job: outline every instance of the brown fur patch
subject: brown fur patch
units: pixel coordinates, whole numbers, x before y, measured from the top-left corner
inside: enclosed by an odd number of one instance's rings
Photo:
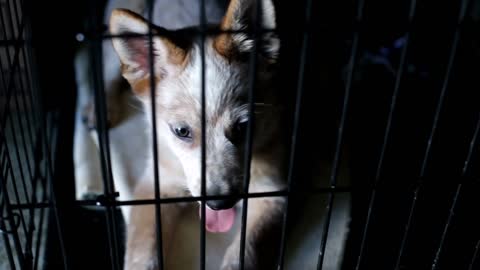
[[[150,91],[152,87],[151,84],[150,78],[151,77],[147,76],[142,79],[136,81],[132,83],[132,88],[134,92],[138,95],[147,95]],[[157,79],[155,79],[154,82],[155,84],[157,81]]]
[[[168,59],[170,62],[172,64],[181,66],[183,69],[186,65],[188,52],[175,44],[169,39],[165,37],[159,37],[167,48],[168,52]]]
[[[144,22],[146,22],[146,21],[143,17],[138,14],[127,9],[119,8],[117,8],[112,11],[111,19],[118,16],[123,16],[128,17],[132,19],[137,20]],[[111,22],[110,25],[112,25]]]
[[[232,34],[228,33],[222,33],[216,37],[213,43],[214,49],[221,55],[229,60],[234,57],[234,46],[232,36]],[[221,22],[220,27],[220,31],[226,31],[233,30],[233,26],[235,14],[238,7],[239,1],[237,0],[231,0],[226,13]]]
[[[152,87],[150,79],[150,76],[147,75],[140,79],[133,81],[130,82],[130,84],[134,93],[139,96],[145,96],[149,95],[150,91],[151,91]],[[158,75],[154,77],[154,82],[155,89],[157,84],[162,78],[162,77]]]
[[[222,20],[221,25],[221,29],[223,30],[227,30],[232,29],[233,24],[234,20],[235,13],[238,7],[239,1],[240,0],[231,0],[226,13]]]
[[[188,51],[180,46],[176,45],[172,39],[166,36],[155,36],[154,39],[160,39],[162,44],[166,47],[167,53],[167,63],[162,63],[162,65],[174,65],[182,69],[184,69],[188,62]],[[141,78],[130,79],[129,82],[131,85],[134,92],[138,95],[145,95],[151,89],[150,80],[151,73]],[[111,23],[115,17],[127,17],[133,20],[135,20],[147,25],[150,23],[143,18],[143,17],[135,13],[125,9],[116,9],[112,11]],[[128,81],[129,74],[133,74],[137,71],[132,67],[125,63],[122,63],[121,68],[122,73]],[[162,75],[155,72],[155,83],[159,82]],[[158,34],[159,29],[152,25],[152,30],[154,35]],[[110,28],[110,32],[115,33],[114,29]],[[144,55],[144,57],[148,57],[150,55]],[[109,24],[113,26],[113,23]],[[155,68],[156,71],[159,69]]]
[[[222,56],[228,60],[231,60],[234,56],[234,46],[233,42],[232,35],[227,33],[223,33],[216,37],[213,43],[213,46],[216,51]]]

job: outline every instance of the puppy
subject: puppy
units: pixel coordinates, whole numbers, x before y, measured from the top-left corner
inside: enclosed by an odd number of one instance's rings
[[[263,0],[257,13],[257,2],[252,0],[232,0],[219,26],[209,28],[228,32],[201,38],[195,28],[187,28],[171,31],[152,25],[153,74],[150,70],[150,59],[149,38],[138,34],[149,34],[149,23],[142,16],[124,9],[114,9],[110,21],[110,32],[114,35],[131,35],[127,37],[113,38],[112,42],[120,60],[122,75],[129,83],[136,96],[141,102],[148,122],[147,134],[157,135],[159,159],[156,165],[152,156],[147,157],[147,167],[141,179],[136,182],[133,194],[134,199],[154,198],[154,166],[161,170],[160,197],[201,196],[201,134],[202,52],[204,56],[205,78],[205,97],[206,195],[237,195],[243,193],[247,128],[249,121],[253,121],[252,159],[251,163],[249,192],[264,192],[277,191],[284,188],[284,142],[280,130],[281,110],[274,83],[276,62],[280,43],[278,38],[271,32],[261,34],[259,41],[255,79],[255,105],[254,112],[250,112],[248,101],[251,74],[249,59],[256,42],[248,31],[256,26],[255,14],[259,14],[261,28],[275,30],[275,10],[271,0]],[[277,245],[267,236],[277,228],[281,220],[284,202],[283,197],[266,197],[249,200],[246,230],[245,257],[245,269],[275,269]],[[155,226],[155,206],[134,207],[128,217],[125,269],[157,269]],[[241,204],[236,198],[206,201],[206,230],[212,233],[228,232],[241,217]],[[164,257],[168,260],[172,238],[183,208],[193,205],[161,204]],[[220,269],[239,269],[240,231],[238,227],[235,236],[227,249],[216,251],[224,254]],[[150,81],[154,81],[155,111],[152,112],[152,92]],[[153,134],[154,118],[157,134]],[[272,248],[266,248],[267,244],[274,244]],[[238,34],[230,31],[245,31]],[[254,119],[250,118],[251,113],[255,115]],[[267,257],[262,254],[272,253]],[[279,240],[279,235],[273,239]]]
[[[171,29],[183,29],[178,31],[168,31],[154,27],[154,71],[158,158],[161,198],[200,196],[201,140],[201,51],[199,33],[187,26],[200,24],[199,0],[155,0],[153,23]],[[104,18],[111,23],[112,34],[136,34],[126,38],[104,39],[103,44],[103,72],[107,101],[111,158],[115,190],[120,192],[119,200],[124,201],[154,198],[154,185],[153,140],[148,38],[137,36],[149,32],[146,20],[126,10],[112,11],[116,8],[126,8],[146,16],[145,1],[110,0]],[[243,0],[233,1],[229,4],[226,0],[205,0],[206,15],[210,30],[245,30],[243,33],[228,33],[207,36],[204,45],[205,56],[206,132],[206,195],[225,195],[242,193],[246,127],[249,120],[248,95],[250,74],[248,58],[254,42],[248,31],[253,28],[256,2]],[[282,136],[290,136],[290,129],[284,127],[285,119],[281,100],[274,85],[279,41],[272,33],[262,33],[258,50],[255,96],[255,117],[249,192],[276,191],[284,188],[284,147],[289,145]],[[102,192],[101,172],[96,133],[92,128],[95,117],[90,93],[93,87],[89,78],[91,65],[87,50],[81,50],[76,57],[76,74],[79,93],[75,129],[75,172],[77,199],[89,198]],[[199,269],[199,203],[170,203],[161,205],[164,260],[165,269]],[[249,198],[246,238],[245,269],[274,269],[277,263],[280,236],[278,232],[284,204],[282,197]],[[206,269],[237,269],[239,257],[242,201],[210,200],[206,207]],[[316,267],[327,199],[325,195],[307,197],[307,202],[294,218],[293,232],[288,234],[285,262],[286,269],[312,269]],[[155,209],[153,205],[121,207],[127,228],[127,250],[125,258],[125,269],[158,269],[157,254]],[[349,194],[337,194],[330,228],[323,269],[332,270],[340,269],[348,227],[349,213]],[[271,1],[262,1],[262,27],[275,29],[275,13]],[[328,184],[330,163],[322,161],[315,172],[315,186],[323,187]],[[348,185],[348,175],[343,168],[339,181]],[[82,111],[87,113],[87,124],[82,123]]]

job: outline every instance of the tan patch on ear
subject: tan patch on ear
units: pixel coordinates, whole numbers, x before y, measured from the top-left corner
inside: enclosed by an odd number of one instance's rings
[[[224,17],[223,18],[220,26],[222,30],[231,30],[233,27],[234,17],[236,9],[238,8],[239,0],[231,0],[228,7],[227,11]]]
[[[215,38],[213,44],[214,49],[221,55],[226,58],[229,59],[233,58],[234,54],[234,45],[231,33],[222,33]],[[239,3],[239,0],[231,0],[226,13],[221,22],[220,27],[220,31],[226,31],[233,30],[234,17],[237,7]]]
[[[235,55],[234,50],[234,46],[233,42],[232,35],[227,33],[223,33],[218,36],[214,39],[213,46],[216,51],[222,56],[228,60],[232,59]]]
[[[151,77],[147,76],[145,78],[135,81],[132,85],[132,89],[135,93],[135,94],[143,96],[147,95],[150,91],[152,87],[151,84],[150,78]],[[155,78],[154,82],[155,84],[157,83],[157,79]]]
[[[148,22],[143,18],[143,17],[136,13],[127,9],[119,8],[117,8],[113,10],[112,11],[109,24],[110,26],[110,31],[113,33],[115,33],[114,29],[112,29],[113,22],[116,17],[120,18],[121,17],[127,17],[131,19],[140,21],[146,23]]]
[[[169,39],[165,37],[160,37],[163,43],[167,48],[168,52],[168,59],[171,64],[177,65],[183,68],[186,66],[188,52],[175,44]]]

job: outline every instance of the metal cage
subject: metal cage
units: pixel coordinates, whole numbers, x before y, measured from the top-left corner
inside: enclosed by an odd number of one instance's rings
[[[321,195],[326,197],[321,235],[317,240],[317,268],[322,270],[338,194],[350,194],[351,218],[341,269],[480,269],[480,224],[476,216],[479,204],[479,155],[480,105],[477,95],[480,53],[480,1],[465,0],[442,3],[435,1],[317,1],[307,0],[296,2],[276,0],[278,29],[260,29],[259,24],[249,32],[256,40],[250,55],[249,107],[253,109],[257,50],[261,35],[274,31],[282,41],[280,56],[281,94],[288,96],[291,122],[289,153],[288,188],[277,192],[248,193],[253,128],[248,124],[244,192],[236,197],[243,199],[239,269],[244,269],[246,222],[248,198],[279,196],[286,198],[277,268],[283,269],[288,241],[286,235],[294,224],[293,215],[301,211],[301,202],[304,197]],[[0,245],[0,269],[122,269],[124,250],[123,222],[119,208],[133,205],[155,205],[159,269],[163,269],[161,214],[160,204],[201,201],[201,211],[205,215],[205,201],[224,197],[205,195],[205,136],[202,141],[202,196],[161,199],[157,147],[153,147],[155,186],[155,199],[120,201],[113,181],[102,65],[102,40],[120,37],[107,34],[101,18],[106,1],[52,1],[0,0],[0,30],[0,233],[3,239]],[[100,165],[104,189],[103,195],[85,200],[75,200],[72,154],[76,92],[73,63],[75,51],[81,46],[88,47],[94,88]],[[328,186],[314,188],[308,180],[318,165],[311,162],[316,155],[323,155],[332,165],[324,170],[328,173]],[[190,34],[202,37],[221,34],[206,27],[205,9],[201,7],[199,27]],[[200,269],[205,269],[205,217],[200,222]],[[347,163],[351,184],[345,187],[337,183],[340,167]],[[205,135],[205,73],[202,68],[202,134]],[[147,1],[148,19],[152,19],[154,0]],[[153,33],[151,29],[148,34],[151,55]],[[320,145],[321,153],[311,147],[313,143]],[[202,67],[206,61],[202,52]]]

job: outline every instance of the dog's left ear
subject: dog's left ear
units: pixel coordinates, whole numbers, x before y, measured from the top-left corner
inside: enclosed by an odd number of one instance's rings
[[[149,24],[144,18],[137,14],[128,10],[122,9],[114,9],[110,19],[110,31],[112,35],[125,35],[121,37],[113,37],[112,42],[122,64],[122,75],[128,80],[134,91],[137,95],[145,95],[150,90],[150,76],[154,76],[155,80],[157,81],[176,72],[182,68],[186,60],[187,54],[186,50],[176,44],[173,39],[163,35],[161,36],[156,35],[161,30],[151,24],[153,35],[152,39],[154,66],[153,74],[151,74],[150,65],[150,44],[148,35],[149,31]]]
[[[277,36],[273,31],[276,27],[276,20],[275,9],[272,0],[230,0],[229,6],[220,26],[220,31],[231,31],[234,33],[227,33],[219,35],[214,42],[214,46],[218,53],[228,58],[240,53],[250,52],[252,50],[254,41],[250,33],[256,27],[261,38],[261,42],[259,50],[263,55],[272,60],[276,60],[279,51],[280,41]],[[258,7],[262,8],[257,12]],[[236,34],[235,31],[241,31]]]

